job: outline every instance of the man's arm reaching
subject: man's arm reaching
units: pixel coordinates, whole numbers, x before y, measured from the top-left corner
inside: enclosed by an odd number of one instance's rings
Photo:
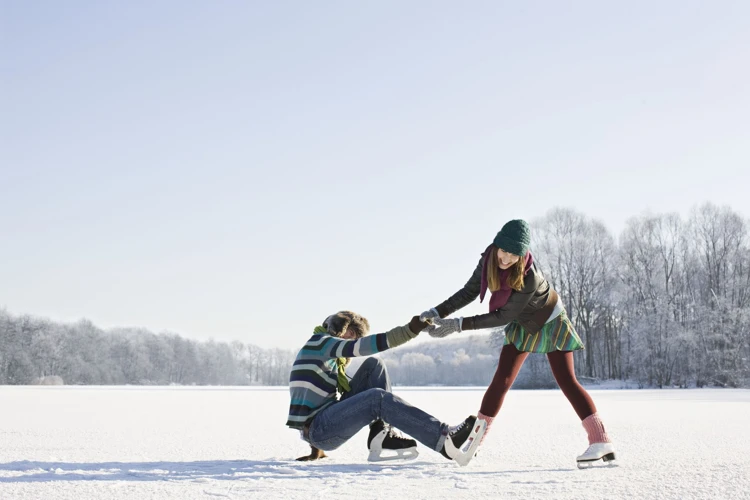
[[[417,315],[406,325],[396,327],[387,332],[366,336],[356,340],[347,340],[329,336],[321,342],[321,354],[329,358],[369,356],[403,344],[414,338],[426,327],[427,323],[420,321]],[[311,349],[310,342],[305,349]]]

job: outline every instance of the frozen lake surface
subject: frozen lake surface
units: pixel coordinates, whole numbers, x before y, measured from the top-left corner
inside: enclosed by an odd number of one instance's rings
[[[285,428],[288,400],[287,388],[59,387],[0,387],[0,500],[30,499],[291,499],[437,499],[441,498],[604,499],[750,499],[750,390],[609,390],[591,391],[618,452],[617,466],[578,471],[574,458],[587,447],[585,431],[560,391],[511,391],[478,457],[463,468],[421,445],[418,459],[401,463],[367,463],[366,430],[321,461],[301,464],[293,459],[309,451],[297,432]],[[484,388],[395,388],[396,393],[445,421],[457,423],[478,410]]]

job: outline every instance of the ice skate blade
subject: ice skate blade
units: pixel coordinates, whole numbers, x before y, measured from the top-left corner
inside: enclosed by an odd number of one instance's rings
[[[578,460],[577,465],[579,469],[599,468],[604,466],[615,467],[618,465],[615,462],[615,453],[608,453],[600,458],[588,460]]]
[[[448,455],[461,466],[466,466],[474,457],[484,434],[486,430],[486,421],[479,419],[476,420],[472,431],[460,449],[455,447],[450,437],[446,438],[445,445],[445,450]]]
[[[416,459],[419,454],[418,450],[415,447],[402,449],[392,450],[381,449],[377,450],[371,450],[368,457],[368,462],[380,462],[402,460],[404,461]],[[383,452],[393,452],[397,455],[382,455]]]

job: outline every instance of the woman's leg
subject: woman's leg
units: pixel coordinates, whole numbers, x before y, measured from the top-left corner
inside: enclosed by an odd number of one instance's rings
[[[480,444],[483,443],[489,432],[491,426],[503,403],[505,396],[513,384],[523,364],[529,353],[519,351],[513,343],[503,346],[500,356],[497,369],[489,386],[485,393],[477,418],[486,422],[486,428]]]
[[[587,391],[582,387],[575,376],[573,351],[554,351],[547,354],[548,359],[553,374],[558,385],[575,410],[581,420],[583,420],[597,411],[594,403]]]
[[[502,348],[497,369],[489,386],[486,391],[482,401],[480,412],[484,417],[494,418],[498,413],[502,405],[505,396],[515,380],[523,364],[529,353],[520,351],[512,344],[507,344]]]
[[[548,354],[548,359],[554,376],[559,386],[582,421],[583,426],[587,433],[590,445],[597,443],[610,443],[611,441],[605,430],[594,403],[587,391],[580,385],[575,376],[573,352],[569,351],[555,351]],[[611,451],[607,447],[607,452]]]

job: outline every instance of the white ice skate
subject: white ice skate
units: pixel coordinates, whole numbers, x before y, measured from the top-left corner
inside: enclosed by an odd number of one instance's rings
[[[581,469],[590,468],[601,461],[602,464],[614,465],[615,455],[614,445],[610,442],[608,443],[595,443],[589,446],[587,450],[581,455],[577,457],[578,468]]]
[[[381,420],[371,425],[370,435],[368,439],[368,444],[369,450],[368,461],[372,462],[376,462],[398,460],[410,460],[415,459],[418,455],[416,440],[405,438],[397,433],[389,426],[384,425]]]
[[[445,440],[444,447],[444,455],[454,460],[461,466],[466,466],[475,456],[486,429],[487,421],[471,416],[460,426],[458,432],[453,433]],[[461,428],[465,425],[471,425],[471,430],[465,440],[461,442],[463,435]],[[454,437],[461,443],[458,448],[454,443]]]

